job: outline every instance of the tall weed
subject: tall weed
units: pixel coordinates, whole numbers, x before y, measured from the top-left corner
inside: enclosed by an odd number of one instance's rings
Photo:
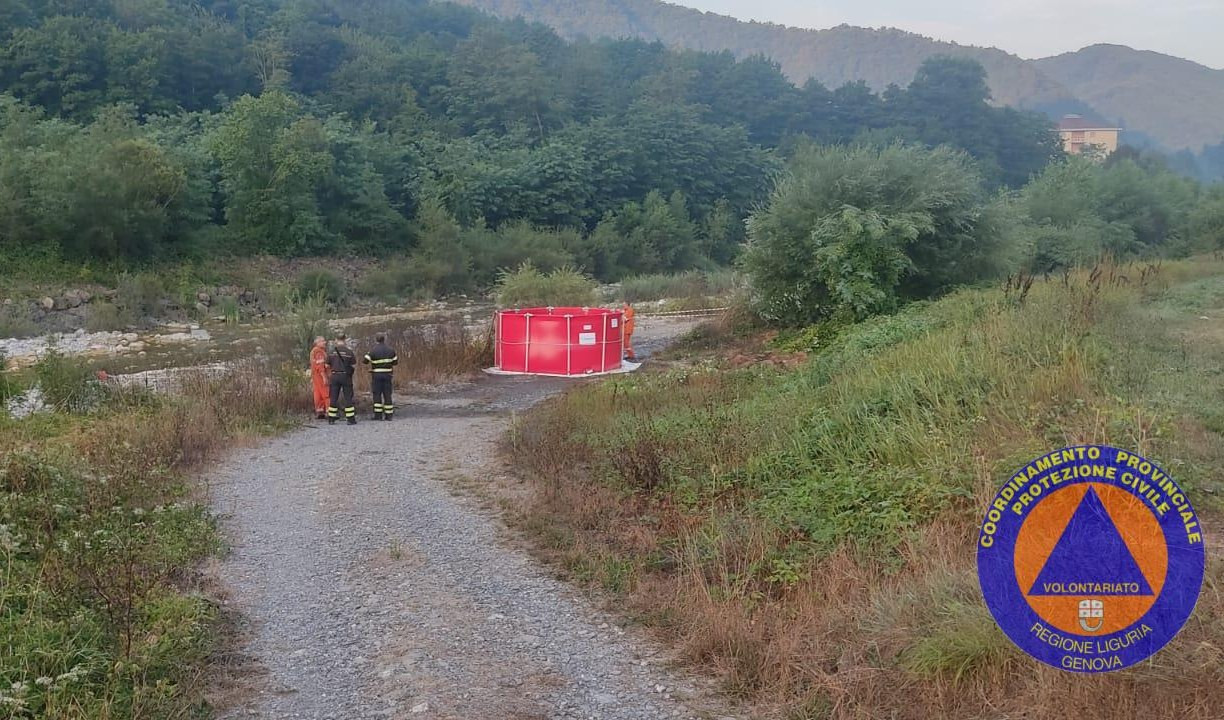
[[[502,272],[497,285],[496,294],[499,305],[505,307],[590,306],[596,303],[595,282],[573,267],[561,267],[547,273],[541,272],[530,261],[526,261],[515,270]]]

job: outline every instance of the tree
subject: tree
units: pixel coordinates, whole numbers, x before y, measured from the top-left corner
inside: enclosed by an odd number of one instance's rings
[[[87,17],[52,17],[38,27],[18,29],[0,52],[0,84],[19,98],[54,114],[84,117],[105,100],[106,56],[106,40],[110,34],[109,24]]]
[[[37,214],[36,224],[45,239],[56,243],[65,257],[78,260],[123,258],[140,259],[166,252],[177,241],[187,241],[185,236],[173,237],[171,230],[184,228],[175,221],[178,214],[195,210],[188,205],[205,201],[203,197],[190,195],[185,171],[167,152],[143,135],[129,113],[120,108],[104,112],[95,123],[62,143],[52,156],[42,158],[46,163],[31,183],[33,205]]]
[[[466,128],[473,130],[509,130],[515,123],[530,126],[542,140],[546,130],[555,126],[562,118],[562,112],[551,82],[543,70],[538,57],[524,44],[515,43],[503,33],[481,29],[457,47],[448,72],[448,114]]]
[[[945,144],[964,149],[981,163],[983,172],[992,182],[1015,186],[1021,185],[1053,159],[1062,157],[1061,147],[1049,122],[1043,115],[989,106],[990,93],[984,68],[971,58],[937,56],[924,61],[907,90],[890,93],[889,105],[895,125],[912,129],[915,138],[930,146]]]
[[[1031,238],[1030,264],[1038,271],[1090,262],[1106,253],[1122,260],[1134,257],[1153,256],[1168,249],[1185,247],[1190,238],[1185,236],[1184,222],[1199,201],[1194,183],[1158,165],[1144,166],[1132,158],[1113,159],[1102,164],[1079,156],[1050,166],[1021,191],[1018,201]]]
[[[222,187],[226,195],[226,218],[229,231],[238,243],[249,249],[281,254],[309,254],[321,252],[335,240],[324,226],[316,195],[319,186],[332,170],[333,161],[322,126],[316,119],[305,116],[298,102],[284,92],[274,90],[257,97],[245,96],[234,103],[224,116],[213,137],[212,148],[220,163]]]
[[[893,308],[903,300],[933,296],[959,283],[975,281],[993,272],[1002,253],[992,227],[984,226],[985,198],[980,179],[966,154],[946,148],[927,149],[897,145],[886,148],[821,148],[809,145],[800,148],[783,178],[779,180],[767,206],[751,215],[744,266],[753,282],[763,316],[785,325],[804,325],[834,315],[858,318]]]

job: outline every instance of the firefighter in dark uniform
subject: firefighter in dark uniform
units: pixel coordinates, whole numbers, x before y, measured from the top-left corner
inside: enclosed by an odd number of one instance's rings
[[[364,364],[370,365],[373,402],[373,419],[389,421],[393,419],[394,407],[392,400],[393,382],[393,371],[398,362],[397,353],[386,342],[386,333],[378,333],[375,337],[376,344],[363,358]]]
[[[329,384],[330,394],[327,412],[329,424],[334,424],[339,417],[340,403],[343,398],[343,411],[348,424],[356,425],[356,409],[354,403],[353,376],[357,360],[353,350],[349,348],[344,334],[339,333],[327,358],[330,373]]]

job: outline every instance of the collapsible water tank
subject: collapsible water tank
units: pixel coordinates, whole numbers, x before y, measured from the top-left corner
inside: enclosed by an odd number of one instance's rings
[[[621,310],[581,307],[548,307],[498,311],[495,321],[495,370],[499,372],[559,376],[581,376],[621,371],[623,354],[622,339],[623,319]]]

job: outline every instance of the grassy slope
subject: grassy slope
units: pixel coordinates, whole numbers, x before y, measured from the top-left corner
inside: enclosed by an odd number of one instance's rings
[[[1100,678],[1073,677],[1026,660],[996,629],[979,598],[973,561],[979,515],[1002,477],[1044,451],[1072,443],[1101,442],[1130,446],[1161,460],[1192,492],[1210,532],[1216,528],[1224,444],[1224,262],[1203,260],[1166,265],[1153,279],[1137,267],[1102,269],[1095,281],[1086,273],[1037,283],[1022,303],[1013,292],[970,290],[826,337],[809,332],[818,348],[799,370],[730,369],[715,354],[686,367],[585,387],[541,408],[514,433],[512,449],[538,490],[521,519],[577,578],[622,594],[641,617],[675,639],[691,658],[723,672],[732,690],[800,717],[1213,717],[1224,698],[1220,584],[1224,566],[1213,553],[1200,609],[1179,638],[1148,665]]]
[[[200,678],[221,634],[217,609],[202,592],[195,568],[219,546],[219,536],[188,475],[239,438],[287,427],[286,410],[301,405],[304,396],[295,383],[273,383],[252,368],[219,381],[202,379],[188,383],[183,396],[170,400],[130,391],[106,391],[85,381],[91,374],[68,361],[58,362],[57,398],[95,397],[97,402],[89,411],[41,413],[20,421],[0,413],[0,717],[64,720],[83,718],[202,718]]]

